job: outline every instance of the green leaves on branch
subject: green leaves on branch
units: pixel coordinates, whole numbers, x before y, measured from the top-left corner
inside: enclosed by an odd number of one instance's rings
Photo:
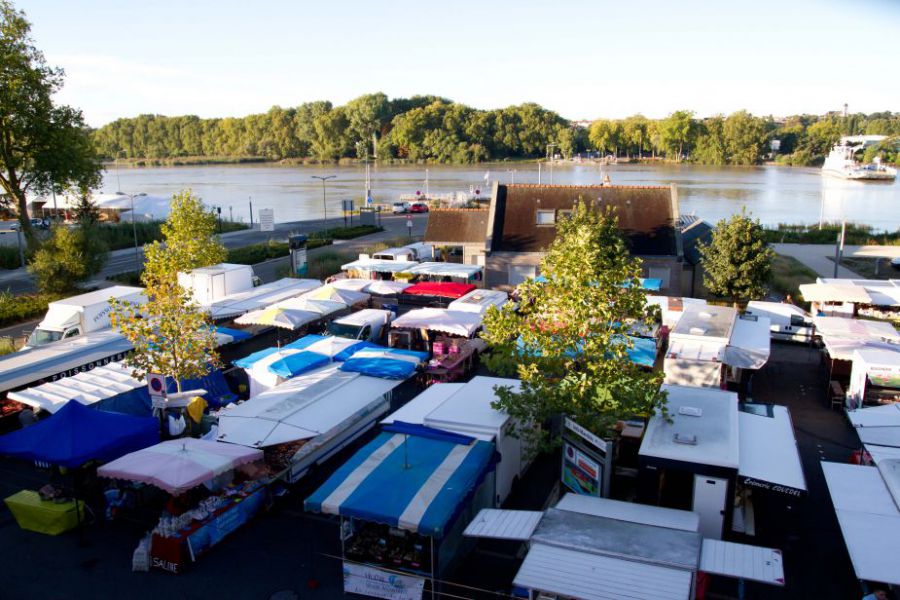
[[[541,423],[565,414],[599,435],[606,435],[618,420],[647,414],[665,401],[660,392],[661,374],[643,371],[629,359],[627,351],[631,343],[626,335],[633,326],[649,323],[651,315],[646,305],[645,294],[636,280],[641,274],[641,263],[630,255],[612,211],[601,212],[591,205],[579,201],[570,218],[561,218],[557,223],[557,236],[541,263],[541,272],[547,282],[526,281],[519,286],[519,311],[507,307],[488,310],[483,336],[492,350],[486,359],[489,368],[502,375],[522,379],[522,391],[498,390],[498,407],[504,409],[520,423]],[[533,448],[556,442],[553,438],[527,427],[519,430]]]
[[[89,226],[73,228],[62,225],[53,226],[48,238],[34,254],[27,270],[35,277],[38,288],[43,294],[65,294],[76,290],[79,284],[88,280],[102,269],[106,262],[108,254],[108,247],[96,233],[96,228]]]
[[[718,222],[709,243],[700,246],[701,259],[704,272],[704,285],[712,294],[738,302],[744,302],[764,296],[771,273],[771,265],[776,253],[767,245],[765,233],[757,220],[753,220],[743,212]]]

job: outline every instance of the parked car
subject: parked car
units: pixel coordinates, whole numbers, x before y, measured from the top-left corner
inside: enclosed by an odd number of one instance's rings
[[[48,229],[50,224],[49,225],[49,221],[43,219],[37,218],[33,218],[29,220],[33,229]],[[16,231],[20,228],[20,224],[17,219],[10,227],[11,230]]]
[[[401,214],[409,212],[411,207],[410,203],[406,202],[395,202],[392,206],[392,212],[395,214]]]
[[[429,209],[428,205],[424,202],[413,202],[410,207],[409,212],[414,213],[428,213]]]

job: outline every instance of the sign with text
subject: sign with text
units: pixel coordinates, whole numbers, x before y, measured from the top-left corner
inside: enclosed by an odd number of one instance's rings
[[[260,209],[259,212],[260,232],[274,232],[274,209]]]
[[[561,482],[572,491],[579,494],[606,498],[609,494],[610,476],[612,465],[612,443],[602,438],[570,419],[565,417],[564,425]]]
[[[421,600],[424,589],[424,578],[398,574],[355,563],[344,561],[343,565],[344,593],[352,593],[390,600]]]

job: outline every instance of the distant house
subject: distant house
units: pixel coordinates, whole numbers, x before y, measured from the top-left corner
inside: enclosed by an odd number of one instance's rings
[[[663,294],[680,295],[689,290],[694,269],[684,261],[679,220],[677,189],[673,186],[615,186],[505,185],[497,183],[494,187],[489,209],[436,210],[431,213],[426,231],[426,241],[437,245],[462,247],[463,262],[485,265],[485,287],[508,290],[528,278],[538,275],[540,260],[556,236],[556,222],[580,200],[593,203],[598,207],[614,206],[619,219],[619,224],[633,255],[642,259],[645,277],[661,279]]]

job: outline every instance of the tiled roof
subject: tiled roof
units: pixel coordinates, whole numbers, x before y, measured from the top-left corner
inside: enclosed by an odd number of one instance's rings
[[[425,235],[425,241],[431,243],[444,243],[473,244],[484,243],[487,237],[487,227],[489,211],[485,209],[433,209],[429,214]]]

